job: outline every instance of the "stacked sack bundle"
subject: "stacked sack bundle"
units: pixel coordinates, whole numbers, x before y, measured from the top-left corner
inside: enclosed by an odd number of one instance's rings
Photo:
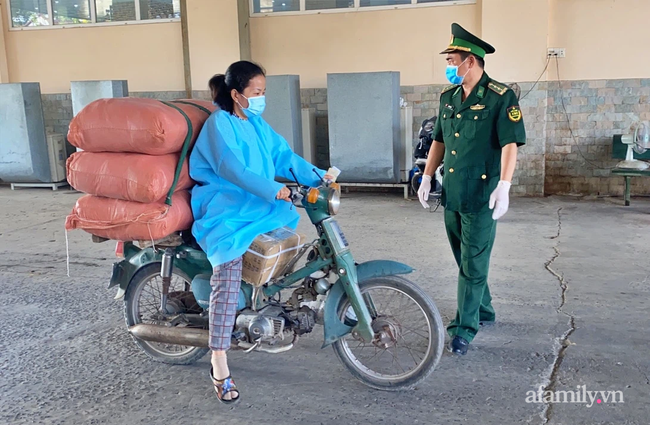
[[[116,98],[97,100],[84,108],[71,122],[68,137],[69,142],[83,151],[74,153],[67,161],[68,182],[74,188],[86,194],[78,200],[71,214],[66,218],[66,230],[80,229],[102,238],[125,241],[159,240],[179,231],[189,229],[193,221],[189,190],[194,184],[189,175],[189,151],[206,120],[215,109],[211,102],[191,100],[164,102],[151,99]]]

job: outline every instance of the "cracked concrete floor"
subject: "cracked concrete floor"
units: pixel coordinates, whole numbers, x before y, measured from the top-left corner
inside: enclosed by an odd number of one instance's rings
[[[207,375],[209,364],[207,357],[193,366],[174,367],[151,362],[137,350],[125,331],[121,303],[112,299],[115,291],[105,288],[111,269],[113,244],[93,244],[88,235],[80,231],[69,233],[71,277],[66,277],[64,219],[79,195],[69,191],[25,190],[13,192],[0,186],[0,300],[5,320],[0,329],[0,424],[157,424],[172,421],[200,424],[298,423],[305,424],[414,424],[461,423],[484,424],[648,424],[650,388],[650,326],[648,299],[650,292],[650,199],[634,199],[631,207],[622,207],[620,200],[512,199],[511,209],[498,226],[490,277],[498,323],[480,331],[466,357],[456,358],[445,353],[437,369],[421,387],[411,393],[387,393],[370,390],[354,380],[338,362],[330,349],[321,350],[322,328],[302,339],[295,349],[281,356],[233,353],[231,365],[244,399],[232,409],[216,403]],[[359,261],[387,258],[409,263],[418,269],[411,277],[432,296],[447,323],[456,310],[456,272],[443,227],[442,212],[428,213],[415,201],[404,201],[397,195],[345,195],[339,220]],[[555,391],[571,391],[584,386],[586,391],[623,391],[624,403],[605,403],[588,407],[583,403],[526,403],[528,391],[537,391],[540,385]],[[300,230],[313,233],[304,219]]]

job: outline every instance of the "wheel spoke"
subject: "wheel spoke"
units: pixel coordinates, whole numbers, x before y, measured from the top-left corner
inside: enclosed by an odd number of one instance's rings
[[[415,356],[414,356],[412,351],[409,346],[405,346],[405,347],[409,352],[409,353],[413,359],[415,364],[419,364],[418,360],[415,359]],[[402,340],[404,339],[402,338],[401,338]]]
[[[147,278],[139,285],[133,299],[133,317],[137,318],[136,323],[161,324],[165,321],[157,320],[153,318],[160,313],[160,302],[162,298],[162,279],[158,273],[154,273]],[[165,356],[170,356],[174,357],[186,355],[197,347],[195,347],[145,341],[139,341],[155,351]],[[176,292],[184,292],[179,288],[189,288],[189,282],[175,272],[172,276],[172,281],[170,285],[169,293]]]
[[[407,373],[406,372],[399,362],[396,357],[389,349],[385,349],[385,351],[389,353],[393,358],[393,363],[397,363],[398,367],[399,366],[403,373]],[[416,364],[417,366],[417,361]]]
[[[422,338],[428,339],[430,337],[421,334],[416,331],[413,330],[409,328],[404,326],[404,328],[407,332],[403,334],[406,335],[410,333],[420,336]]]

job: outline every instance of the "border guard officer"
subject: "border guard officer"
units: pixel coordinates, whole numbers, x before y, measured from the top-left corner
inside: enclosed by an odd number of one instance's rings
[[[480,325],[496,321],[487,281],[490,257],[496,230],[496,221],[508,211],[510,186],[516,165],[518,147],[524,145],[526,137],[523,118],[517,97],[507,86],[491,79],[484,70],[484,56],[495,52],[494,47],[453,23],[450,45],[440,54],[446,54],[447,67],[446,75],[451,84],[441,92],[440,109],[433,136],[435,141],[430,150],[421,186],[418,192],[419,200],[426,209],[433,175],[444,156],[444,170],[442,200],[447,235],[459,269],[457,311],[455,318],[446,328],[451,339],[448,350],[464,356]]]

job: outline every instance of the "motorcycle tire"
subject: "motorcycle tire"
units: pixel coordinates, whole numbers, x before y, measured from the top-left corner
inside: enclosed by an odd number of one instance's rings
[[[414,371],[401,378],[393,379],[379,378],[370,374],[371,370],[365,365],[349,356],[355,356],[347,348],[347,343],[343,338],[333,343],[333,348],[337,357],[354,377],[368,386],[377,390],[392,391],[402,391],[412,389],[425,380],[437,366],[442,356],[444,347],[445,331],[439,311],[428,295],[414,283],[400,276],[384,276],[369,279],[358,284],[362,295],[373,288],[391,288],[406,295],[418,305],[424,314],[429,325],[429,343],[426,354]],[[349,318],[346,312],[350,307],[345,296],[339,307],[339,315],[343,322],[348,322]]]
[[[132,326],[141,322],[140,318],[136,316],[136,304],[144,286],[153,278],[160,275],[161,263],[151,263],[142,268],[134,275],[129,284],[124,297],[124,316],[127,327]],[[209,352],[209,348],[193,347],[189,347],[179,353],[167,353],[159,347],[161,344],[141,340],[131,335],[137,346],[150,358],[155,361],[173,365],[187,365],[192,364],[199,360]],[[189,277],[180,270],[175,267],[172,272],[172,278],[177,277],[183,279],[187,284],[191,283]]]
[[[421,183],[423,173],[419,172],[415,172],[410,181],[410,187],[413,194],[417,196]],[[429,193],[434,193],[438,190],[438,186],[440,186],[437,180],[432,180],[432,187]]]
[[[417,195],[421,182],[422,174],[423,173],[417,172],[415,173],[414,173],[411,179],[410,184],[411,189],[414,195]]]

